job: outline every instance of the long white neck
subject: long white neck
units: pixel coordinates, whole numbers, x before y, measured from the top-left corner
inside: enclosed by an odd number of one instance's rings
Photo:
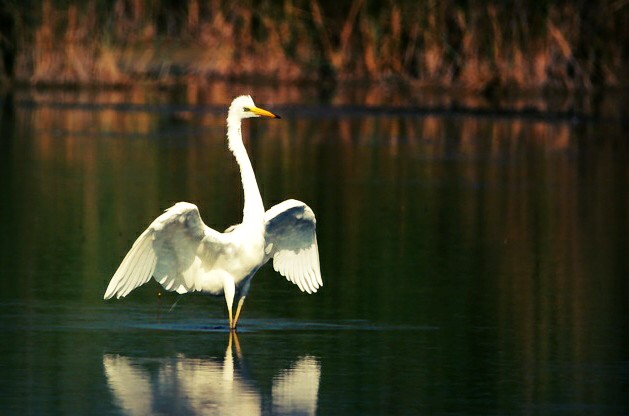
[[[227,120],[227,129],[228,147],[232,152],[240,169],[244,195],[243,223],[258,223],[262,224],[264,221],[264,207],[253,169],[245,147],[242,140],[241,127],[241,121],[239,117],[235,117],[230,114]]]

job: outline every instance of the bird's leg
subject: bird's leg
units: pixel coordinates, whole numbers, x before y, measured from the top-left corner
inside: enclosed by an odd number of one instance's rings
[[[230,276],[226,276],[224,280],[224,293],[228,311],[229,325],[231,331],[235,328],[235,323],[233,319],[232,310],[233,303],[235,292],[235,285],[233,279],[230,278]]]
[[[246,296],[241,296],[238,302],[238,303],[235,316],[234,319],[234,329],[236,328],[237,322],[239,318]]]
[[[250,288],[250,280],[248,280],[242,287],[241,289],[236,312],[233,324],[235,329],[246,297]]]

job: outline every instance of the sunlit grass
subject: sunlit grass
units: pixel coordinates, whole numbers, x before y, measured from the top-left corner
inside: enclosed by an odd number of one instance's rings
[[[203,2],[192,0],[173,6],[158,2],[61,2],[45,0],[28,9],[16,3],[14,15],[19,27],[16,77],[21,81],[38,84],[75,84],[124,85],[140,80],[164,83],[181,82],[199,82],[214,78],[274,80],[283,82],[340,81],[401,81],[414,86],[452,87],[491,93],[508,89],[525,90],[535,89],[590,90],[598,86],[614,86],[624,84],[622,50],[627,28],[622,23],[628,8],[613,2],[599,2],[592,5],[519,3],[512,5],[503,2],[463,5],[452,1],[436,2],[399,1],[384,4],[365,0],[353,0],[334,5],[317,1]]]

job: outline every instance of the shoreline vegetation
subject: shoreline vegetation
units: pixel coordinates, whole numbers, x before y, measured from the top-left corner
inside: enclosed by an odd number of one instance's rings
[[[124,87],[140,83],[155,83],[161,85],[197,83],[202,85],[215,80],[233,80],[299,84],[318,84],[331,89],[340,84],[361,82],[395,84],[410,88],[469,91],[492,96],[512,92],[543,92],[592,93],[603,90],[625,89],[628,84],[629,1],[621,0],[586,2],[514,0],[471,3],[464,1],[410,1],[340,0],[333,3],[320,0],[244,1],[91,0],[86,2],[71,0],[49,0],[33,1],[5,0],[0,8],[0,46],[3,55],[0,72],[5,83],[23,85]]]

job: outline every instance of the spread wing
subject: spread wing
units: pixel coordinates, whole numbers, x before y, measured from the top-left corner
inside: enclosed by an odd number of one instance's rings
[[[139,286],[149,281],[152,276],[167,290],[182,293],[198,290],[195,286],[195,278],[202,267],[206,271],[213,263],[222,250],[225,243],[218,232],[206,226],[201,219],[198,209],[194,204],[179,202],[167,210],[150,224],[148,228],[139,236],[113,276],[104,295],[104,300],[114,296],[118,298],[123,297]]]
[[[310,293],[315,292],[323,285],[320,272],[319,257],[316,235],[316,220],[313,211],[303,202],[295,200],[287,200],[270,208],[265,214],[266,227],[265,232],[265,248],[266,260],[273,258],[274,269],[298,286],[301,290]]]

